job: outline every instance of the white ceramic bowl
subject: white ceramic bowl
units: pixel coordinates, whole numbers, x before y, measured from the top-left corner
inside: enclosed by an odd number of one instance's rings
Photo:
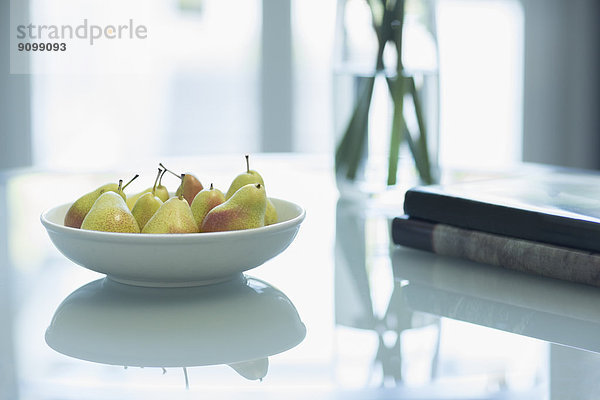
[[[47,231],[52,242],[62,254],[75,263],[91,270],[106,274],[111,279],[123,283],[141,286],[195,286],[224,281],[260,265],[284,251],[293,241],[305,216],[303,208],[291,202],[279,199],[271,198],[278,214],[279,223],[260,228],[236,231],[187,234],[138,234],[103,232],[78,229],[64,226],[64,217],[71,204],[65,204],[51,209],[41,214],[41,221]]]

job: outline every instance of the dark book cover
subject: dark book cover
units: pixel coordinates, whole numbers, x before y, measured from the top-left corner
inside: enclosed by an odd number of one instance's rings
[[[411,217],[450,225],[460,228],[471,229],[495,234],[591,251],[600,252],[600,174],[596,172],[549,167],[536,169],[504,178],[472,181],[442,185],[423,186],[411,189],[406,192],[404,203],[404,212]]]
[[[588,251],[510,237],[479,231],[455,227],[450,225],[409,218],[405,216],[396,218],[392,222],[392,239],[395,244],[427,251],[441,255],[460,258],[468,260],[502,267],[513,270],[540,275],[557,279],[591,285],[600,287],[600,254],[593,253]]]

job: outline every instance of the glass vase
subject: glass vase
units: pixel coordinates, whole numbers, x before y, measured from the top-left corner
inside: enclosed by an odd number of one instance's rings
[[[383,47],[374,27],[377,23],[373,18],[379,11],[368,5],[381,4],[379,0],[368,2],[364,0],[338,0],[337,9],[335,54],[334,59],[334,110],[336,182],[341,195],[373,196],[383,192],[412,186],[419,183],[434,183],[439,176],[438,159],[439,75],[438,70],[438,53],[436,31],[436,0],[405,0],[403,4],[402,23],[392,20],[389,26],[402,31],[400,46],[388,43]],[[398,105],[392,99],[393,87],[399,82],[399,76],[402,80],[401,127],[397,133],[402,139],[396,152],[392,151],[395,145],[392,136],[393,118]],[[401,68],[397,67],[401,53]]]

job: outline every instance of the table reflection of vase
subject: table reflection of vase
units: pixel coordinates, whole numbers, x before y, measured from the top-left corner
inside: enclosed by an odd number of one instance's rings
[[[306,330],[294,306],[283,293],[266,283],[254,278],[242,277],[225,283],[201,287],[179,288],[152,288],[128,286],[106,279],[97,280],[78,289],[66,298],[58,308],[46,333],[46,341],[51,348],[71,357],[104,364],[145,367],[185,367],[228,364],[247,379],[262,379],[267,371],[269,356],[283,352],[299,344],[304,338]]]
[[[396,280],[389,255],[389,224],[388,217],[376,209],[370,208],[368,200],[344,197],[340,197],[337,204],[336,216],[335,267],[335,317],[338,328],[373,332],[377,339],[377,351],[372,356],[371,375],[380,376],[381,382],[371,382],[377,384],[393,381],[396,385],[404,382],[406,375],[415,377],[414,371],[419,370],[419,376],[421,368],[415,368],[416,364],[422,364],[425,358],[429,359],[429,372],[419,378],[420,382],[432,379],[435,375],[436,362],[439,336],[439,318],[412,310],[405,301],[403,282]],[[402,348],[402,338],[405,333],[415,333],[420,329],[427,329],[434,332],[434,336],[428,335],[422,348],[429,350],[419,355],[418,363],[412,357],[406,357]],[[344,364],[344,352],[340,351],[340,364]]]
[[[362,0],[338,0],[336,32],[334,79],[334,110],[336,161],[336,182],[341,194],[377,194],[399,183],[408,181],[430,183],[438,178],[438,147],[439,85],[436,21],[436,0],[404,0],[402,47],[403,105],[404,126],[401,130],[404,138],[399,148],[397,172],[393,176],[394,184],[390,183],[391,130],[395,103],[392,99],[390,82],[398,81],[398,53],[388,44],[380,58],[378,38],[373,27],[372,12],[367,4],[379,4],[378,0],[370,3]],[[414,153],[421,154],[419,148],[426,149],[421,157],[415,158]],[[412,152],[407,139],[412,138]],[[421,139],[427,143],[421,147]],[[350,135],[352,140],[343,140]],[[426,159],[427,167],[422,166]],[[422,130],[426,135],[419,135]],[[420,118],[416,118],[418,110]]]

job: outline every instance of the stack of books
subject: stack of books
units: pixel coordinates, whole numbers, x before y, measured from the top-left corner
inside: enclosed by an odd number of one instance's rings
[[[542,167],[503,177],[413,188],[406,192],[404,203],[404,216],[393,219],[391,229],[393,243],[443,255],[457,257],[507,268],[600,287],[600,173],[588,171],[549,167]]]

